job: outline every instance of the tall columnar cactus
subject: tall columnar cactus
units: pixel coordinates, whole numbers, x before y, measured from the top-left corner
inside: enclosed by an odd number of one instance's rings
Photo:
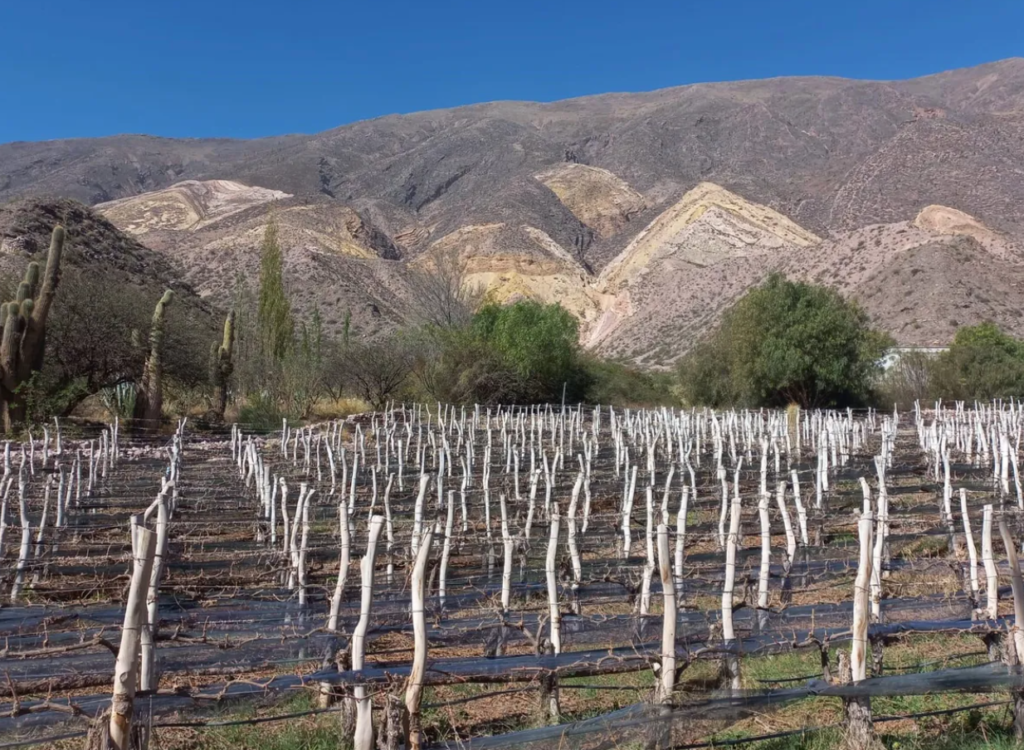
[[[158,429],[162,416],[162,350],[165,307],[172,301],[173,293],[168,288],[156,305],[153,316],[149,339],[150,345],[150,353],[145,364],[142,379],[137,392],[134,418],[142,421],[144,428]]]
[[[2,409],[4,430],[9,433],[13,424],[25,420],[26,398],[22,388],[43,365],[47,319],[60,280],[60,267],[65,237],[64,228],[58,225],[53,230],[46,266],[40,288],[40,268],[38,263],[30,262],[23,281],[19,285],[15,301],[0,305],[0,322],[2,326],[0,337],[0,405]]]
[[[225,318],[222,343],[213,345],[212,367],[211,378],[214,388],[212,410],[214,418],[219,421],[223,420],[227,402],[228,384],[233,371],[234,321],[235,314],[232,310]]]

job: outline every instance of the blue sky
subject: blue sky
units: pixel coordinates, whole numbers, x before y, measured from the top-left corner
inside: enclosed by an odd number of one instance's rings
[[[370,117],[500,99],[551,100],[610,91],[638,91],[696,82],[794,75],[834,75],[861,78],[900,79],[1024,54],[1024,3],[1019,0],[857,0],[614,2],[607,0],[520,0],[514,3],[479,0],[376,0],[372,2],[169,0],[0,0],[0,142],[130,133],[185,137],[248,137],[322,130]]]

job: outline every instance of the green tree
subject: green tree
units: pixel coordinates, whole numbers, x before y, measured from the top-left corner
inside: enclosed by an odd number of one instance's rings
[[[995,351],[1017,359],[1024,360],[1024,343],[1004,332],[993,322],[987,321],[974,326],[965,326],[957,329],[951,349],[974,349]]]
[[[263,340],[258,311],[258,292],[247,278],[240,274],[236,277],[232,304],[232,308],[235,313],[235,328],[234,377],[236,390],[245,397],[266,387],[268,376],[263,350]]]
[[[936,357],[932,370],[931,384],[933,397],[960,400],[1024,397],[1024,343],[1004,332],[993,322],[985,322],[974,326],[961,327],[957,332],[949,349]]]
[[[292,344],[294,328],[290,305],[283,283],[283,259],[278,237],[278,230],[276,220],[272,216],[267,224],[261,249],[258,306],[258,319],[264,351],[269,356],[280,362],[284,359]]]
[[[682,393],[688,402],[714,405],[779,406],[794,402],[807,407],[851,405],[866,402],[883,353],[892,343],[889,337],[871,328],[866,314],[854,303],[843,299],[837,292],[817,285],[790,281],[775,273],[765,283],[747,293],[726,314],[715,332],[680,363]]]
[[[413,355],[412,373],[414,382],[418,389],[415,395],[418,399],[431,402],[458,403],[500,403],[523,402],[527,386],[523,379],[505,360],[494,346],[470,327],[450,328],[428,326],[412,332],[410,344]]]
[[[523,388],[520,401],[554,401],[560,399],[565,388],[567,396],[574,399],[581,395],[583,370],[579,365],[579,331],[577,319],[558,304],[543,304],[533,301],[520,301],[510,305],[488,304],[481,308],[473,318],[472,327],[478,338],[488,343],[512,372],[520,378]]]

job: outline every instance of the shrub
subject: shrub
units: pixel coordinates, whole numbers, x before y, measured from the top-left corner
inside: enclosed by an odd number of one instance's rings
[[[384,408],[387,403],[401,393],[411,371],[413,362],[412,354],[408,343],[400,337],[396,336],[376,342],[352,345],[347,351],[348,378],[355,393],[377,409]]]
[[[896,353],[894,362],[879,376],[875,390],[874,402],[881,408],[890,409],[895,406],[902,410],[912,408],[915,401],[931,399],[934,390],[933,379],[936,357],[926,352],[914,351]]]
[[[678,398],[673,391],[674,381],[671,373],[641,370],[624,364],[588,355],[583,358],[581,363],[585,374],[585,388],[583,399],[586,403],[634,407],[650,407],[677,404]]]
[[[276,399],[269,393],[265,391],[254,393],[249,395],[245,404],[239,411],[237,421],[245,430],[257,432],[270,432],[281,427],[283,416]]]
[[[137,391],[136,384],[132,382],[124,382],[104,388],[100,392],[100,397],[103,405],[111,415],[126,419],[131,417],[135,410]]]
[[[520,374],[509,365],[492,345],[471,328],[441,328],[430,326],[416,332],[414,339],[414,364],[412,369],[415,388],[414,397],[423,400],[450,403],[510,403],[522,400],[528,388]]]
[[[931,373],[931,397],[955,400],[986,400],[996,398],[1024,398],[1024,343],[1004,332],[991,321],[974,326],[962,327],[957,332],[950,348],[935,358]]]

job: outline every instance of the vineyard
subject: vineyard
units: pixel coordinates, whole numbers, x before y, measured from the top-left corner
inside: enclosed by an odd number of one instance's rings
[[[1024,585],[1016,556],[1024,537],[1019,451],[1024,414],[1012,403],[921,407],[909,412],[620,410],[603,407],[461,408],[407,405],[337,421],[253,435],[240,425],[213,435],[180,421],[173,435],[132,434],[117,423],[103,426],[56,422],[4,447],[0,488],[0,747],[200,747],[221,728],[313,720],[332,728],[339,748],[714,748],[833,727],[850,747],[879,747],[881,726],[929,714],[994,711],[1010,731],[1023,732]],[[940,710],[880,713],[882,700],[923,695],[951,697]]]

